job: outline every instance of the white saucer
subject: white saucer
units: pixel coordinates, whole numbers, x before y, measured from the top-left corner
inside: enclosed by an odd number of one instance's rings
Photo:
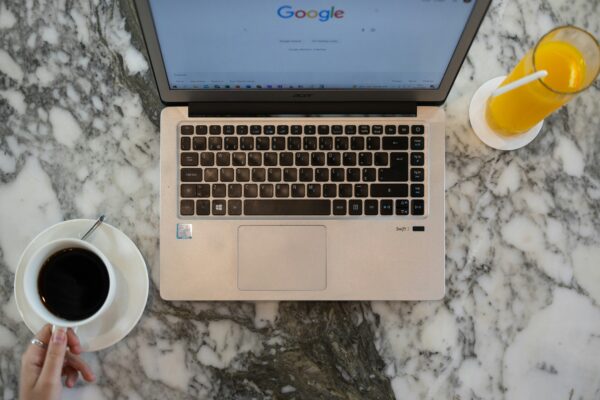
[[[485,112],[487,101],[492,92],[501,84],[506,76],[501,76],[489,80],[479,87],[471,99],[469,110],[469,116],[472,128],[481,141],[490,147],[501,150],[514,150],[523,147],[532,141],[539,133],[543,125],[543,120],[528,131],[524,133],[512,136],[504,136],[497,133],[492,130],[487,123],[485,116]]]
[[[149,286],[148,272],[143,257],[135,245],[124,233],[107,223],[103,223],[91,236],[88,240],[105,254],[112,264],[117,275],[119,291],[116,295],[115,299],[105,315],[99,319],[77,328],[77,334],[80,340],[84,351],[97,351],[108,347],[118,342],[126,336],[138,322],[144,310],[147,301]],[[33,310],[25,299],[22,280],[24,267],[37,248],[55,239],[71,237],[80,238],[96,221],[87,219],[77,219],[59,223],[48,228],[36,236],[27,247],[21,256],[15,276],[14,290],[17,308],[26,325],[33,333],[37,333],[45,323]]]

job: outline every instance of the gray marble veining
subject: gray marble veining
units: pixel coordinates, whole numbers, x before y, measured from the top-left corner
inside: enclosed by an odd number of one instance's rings
[[[152,281],[148,306],[138,326],[123,341],[106,350],[86,355],[100,380],[95,385],[81,385],[65,392],[65,398],[108,399],[216,398],[377,399],[600,399],[600,214],[600,83],[546,120],[542,134],[528,147],[514,152],[499,152],[486,147],[472,134],[466,114],[471,95],[484,80],[506,73],[543,33],[557,25],[570,23],[600,34],[599,0],[494,1],[447,101],[446,244],[446,299],[435,302],[315,303],[217,303],[163,302],[158,295],[158,121],[161,108],[131,1],[0,1],[0,310],[0,394],[5,399],[17,398],[19,357],[31,336],[17,312],[11,288],[20,252],[39,231],[58,221],[107,213],[111,221],[133,239],[147,260]]]

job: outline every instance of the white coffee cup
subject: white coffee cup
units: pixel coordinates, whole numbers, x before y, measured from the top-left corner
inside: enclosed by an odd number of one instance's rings
[[[68,238],[55,240],[46,244],[36,251],[25,266],[23,277],[25,297],[34,311],[44,320],[53,325],[53,330],[57,327],[75,329],[80,326],[91,322],[100,318],[109,308],[113,301],[115,296],[116,286],[115,274],[114,269],[108,259],[99,249],[88,242],[77,239]],[[60,317],[50,312],[42,302],[40,294],[38,290],[38,278],[41,268],[50,256],[62,250],[72,248],[78,248],[87,250],[98,256],[106,268],[109,279],[109,286],[107,295],[103,304],[93,315],[81,320],[68,320]]]

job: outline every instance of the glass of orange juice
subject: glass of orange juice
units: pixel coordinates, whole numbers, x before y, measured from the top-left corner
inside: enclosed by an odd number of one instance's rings
[[[600,44],[589,32],[573,26],[561,26],[552,30],[542,37],[533,49],[529,50],[513,70],[500,85],[501,87],[526,76],[544,70],[548,72],[546,76],[500,95],[489,97],[485,110],[485,118],[490,128],[495,132],[507,137],[524,133],[530,130],[547,116],[568,102],[591,85],[600,71]]]

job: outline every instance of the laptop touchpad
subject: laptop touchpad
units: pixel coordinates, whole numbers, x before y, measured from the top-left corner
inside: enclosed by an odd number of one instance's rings
[[[293,226],[278,225],[274,226],[240,226],[238,230],[238,289],[243,290],[324,290],[326,286],[326,267],[327,253],[326,230],[325,226],[307,226],[301,225]]]

